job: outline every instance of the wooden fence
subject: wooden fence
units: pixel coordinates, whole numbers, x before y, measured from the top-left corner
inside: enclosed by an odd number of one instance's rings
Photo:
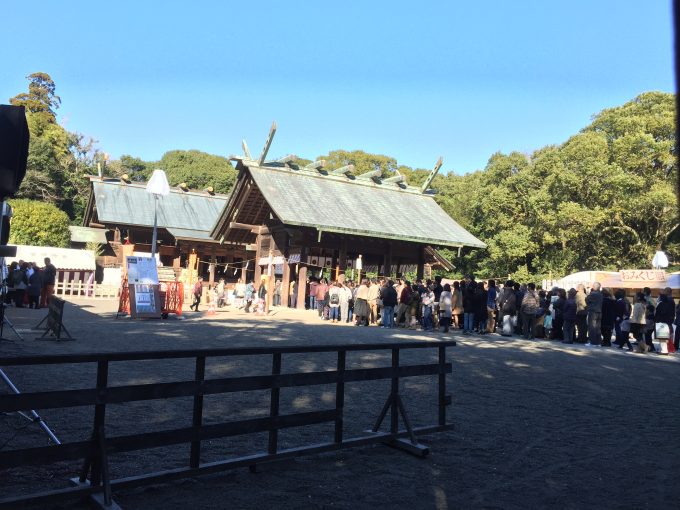
[[[12,497],[0,496],[0,508],[16,508],[24,504],[49,503],[88,495],[103,508],[112,508],[112,490],[162,482],[240,467],[252,467],[261,463],[308,454],[382,442],[419,455],[427,455],[428,449],[418,442],[417,434],[445,430],[451,427],[446,421],[446,407],[452,400],[446,393],[446,375],[452,371],[452,365],[446,361],[446,348],[457,345],[454,341],[412,342],[381,344],[332,345],[194,350],[8,357],[0,358],[0,366],[58,365],[82,363],[97,363],[96,384],[90,388],[0,395],[0,412],[14,412],[29,409],[49,409],[81,406],[94,407],[92,434],[88,439],[59,445],[0,451],[0,467],[12,468],[70,460],[82,460],[82,468],[72,487]],[[139,401],[193,396],[192,426],[147,433],[109,437],[106,431],[106,405]],[[194,359],[195,367],[193,380],[119,386],[110,386],[107,380],[110,363],[143,360],[166,360],[179,358]],[[109,455],[178,444],[191,444],[187,466],[114,480],[109,477]],[[375,422],[368,416],[366,436],[345,438],[344,421],[345,387],[347,383],[391,379],[391,390]],[[270,394],[270,411],[268,417],[203,425],[204,395],[268,390]],[[400,379],[418,376],[437,376],[437,394],[438,418],[436,424],[418,428],[412,426],[400,393]],[[267,451],[250,453],[240,458],[201,463],[201,452],[207,440],[261,432],[268,432]],[[335,406],[329,409],[289,414],[280,414],[280,391],[285,388],[322,385],[335,384]],[[271,375],[257,375],[214,379],[206,378],[206,361],[212,357],[271,355]],[[295,448],[281,449],[278,442],[279,429],[334,422],[333,440]],[[329,371],[282,373],[283,355],[290,354],[332,352],[336,354],[336,369]],[[356,351],[389,351],[392,364],[384,367],[347,369],[347,353]],[[403,366],[400,362],[400,352],[406,349],[437,349],[438,362]],[[381,424],[389,412],[389,431],[380,431]],[[400,430],[399,415],[404,427]]]
[[[90,284],[86,282],[73,280],[71,281],[63,281],[55,283],[55,294],[63,298],[70,297],[110,298],[117,298],[120,293],[120,284],[100,284],[94,283]]]

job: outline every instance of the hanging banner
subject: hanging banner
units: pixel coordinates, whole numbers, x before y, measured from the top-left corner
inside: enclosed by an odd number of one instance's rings
[[[662,270],[622,270],[618,272],[622,282],[653,282],[666,281],[666,273]]]

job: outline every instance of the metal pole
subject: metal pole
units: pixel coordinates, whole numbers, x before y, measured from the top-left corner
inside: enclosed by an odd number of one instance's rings
[[[29,410],[33,421],[37,422],[55,444],[60,445],[61,443],[59,440],[36,412],[35,410]],[[0,376],[9,387],[15,394],[20,394],[20,392],[16,386],[12,382],[2,369],[0,369]]]
[[[151,254],[152,258],[155,258],[156,251],[157,235],[157,209],[158,195],[154,194],[154,205],[155,203],[154,212],[154,224],[153,229],[152,246],[152,250]]]

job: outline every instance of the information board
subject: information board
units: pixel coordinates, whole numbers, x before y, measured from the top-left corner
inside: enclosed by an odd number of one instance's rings
[[[138,256],[127,256],[127,270],[128,282],[130,285],[137,284],[143,284],[148,285],[153,284],[158,285],[159,282],[157,268],[157,262],[155,258]]]
[[[159,318],[162,314],[159,289],[159,284],[129,284],[130,314],[131,318]]]

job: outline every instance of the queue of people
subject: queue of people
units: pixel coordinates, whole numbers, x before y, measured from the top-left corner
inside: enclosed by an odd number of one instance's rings
[[[46,307],[50,296],[54,294],[57,272],[56,268],[51,262],[50,258],[44,258],[44,266],[40,267],[36,262],[13,261],[5,270],[3,281],[5,290],[4,305],[13,305],[19,308],[27,307],[37,309]]]
[[[308,309],[315,311],[321,319],[337,323],[351,323],[358,326],[378,325],[385,328],[401,327],[431,331],[460,330],[464,335],[499,333],[503,336],[520,335],[527,339],[541,338],[592,347],[627,347],[631,352],[655,352],[653,337],[676,332],[671,342],[677,352],[680,340],[680,301],[676,307],[670,287],[661,291],[658,300],[652,298],[650,289],[646,288],[637,294],[632,304],[623,290],[603,289],[596,281],[589,290],[583,285],[567,290],[556,287],[549,291],[539,289],[532,283],[522,284],[509,280],[500,286],[493,280],[477,282],[470,274],[462,280],[443,285],[441,277],[413,283],[403,279],[364,279],[359,283],[344,280],[310,279],[307,292]]]
[[[675,335],[671,343],[677,352],[680,339],[680,302],[675,306],[670,287],[661,291],[658,300],[651,297],[651,290],[647,287],[630,302],[624,291],[602,288],[596,281],[589,290],[583,284],[568,290],[556,287],[549,291],[538,289],[534,283],[522,284],[509,280],[499,285],[494,279],[477,282],[471,274],[460,281],[442,284],[442,277],[412,282],[405,279],[365,278],[357,283],[342,276],[335,280],[310,277],[305,290],[306,308],[316,313],[319,318],[335,324],[352,324],[358,326],[379,326],[385,328],[405,328],[447,332],[457,329],[465,335],[498,333],[503,336],[520,335],[527,339],[540,338],[587,346],[627,348],[636,352],[655,352],[653,340],[663,334]],[[260,282],[239,280],[229,291],[222,279],[208,290],[208,300],[219,308],[229,303],[248,313],[264,314],[268,290],[267,277],[263,276]],[[272,306],[280,306],[285,298],[293,308],[297,301],[297,282],[290,282],[286,298],[281,280],[274,280]],[[204,284],[200,281],[195,284],[192,308],[198,311]]]

